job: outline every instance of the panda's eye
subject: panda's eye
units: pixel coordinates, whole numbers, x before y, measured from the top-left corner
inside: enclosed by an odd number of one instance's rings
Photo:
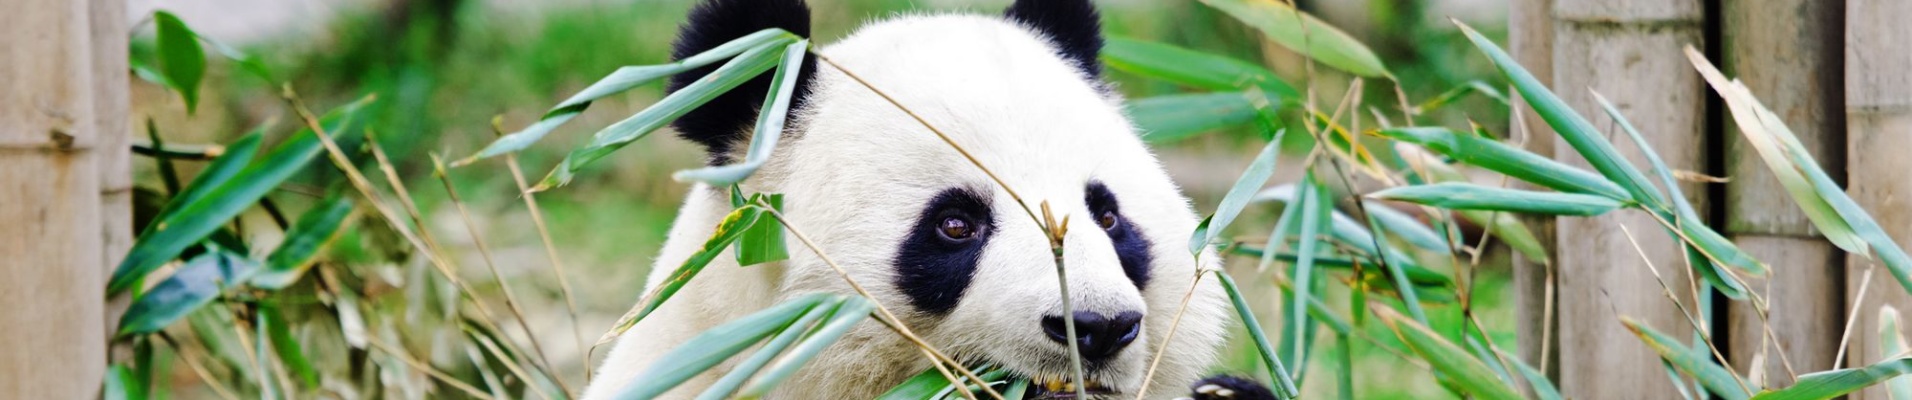
[[[953,216],[944,218],[938,226],[939,233],[947,239],[959,241],[968,239],[973,237],[977,234],[975,225],[967,219],[960,217]]]
[[[1113,230],[1119,222],[1119,217],[1113,210],[1107,210],[1098,214],[1096,220],[1097,224],[1104,230]]]

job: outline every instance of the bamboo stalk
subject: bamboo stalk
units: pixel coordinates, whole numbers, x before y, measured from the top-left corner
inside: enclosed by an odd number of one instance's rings
[[[1846,27],[1844,32],[1845,114],[1847,121],[1847,191],[1862,207],[1871,212],[1881,226],[1902,245],[1912,242],[1912,193],[1912,159],[1904,155],[1903,150],[1912,144],[1912,77],[1905,72],[1912,69],[1912,50],[1904,46],[1912,36],[1912,25],[1904,21],[1905,16],[1912,15],[1912,3],[1901,0],[1848,0],[1845,4]],[[1868,285],[1860,281],[1860,271],[1876,260],[1848,256],[1847,292],[1854,296],[1846,302],[1857,306],[1858,320],[1853,332],[1846,366],[1870,365],[1882,359],[1878,317],[1879,305],[1889,304],[1902,309],[1912,308],[1912,296],[1893,279],[1874,277]],[[1855,400],[1888,399],[1883,389],[1874,387],[1850,395]],[[1865,298],[1857,298],[1864,288]]]

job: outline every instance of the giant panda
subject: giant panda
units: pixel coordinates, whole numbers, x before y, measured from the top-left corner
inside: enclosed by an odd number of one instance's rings
[[[1053,256],[1044,233],[1007,191],[918,121],[841,71],[807,58],[781,144],[759,172],[739,186],[747,193],[783,193],[787,218],[926,341],[967,364],[991,363],[1040,382],[1071,376],[1062,318],[1074,318],[1089,383],[1085,387],[1093,398],[1133,399],[1198,269],[1217,267],[1215,254],[1192,258],[1185,242],[1198,223],[1189,203],[1143,143],[1115,91],[1102,81],[1098,53],[1102,44],[1097,11],[1088,0],[1018,0],[1000,16],[947,14],[898,16],[866,25],[818,51],[914,111],[995,173],[1033,208],[1042,200],[1074,222],[1063,239],[1074,313],[1064,315]],[[821,291],[853,294],[848,284],[807,248],[792,248],[787,261],[740,268],[731,257],[719,257],[669,301],[619,338],[583,395],[587,399],[611,398],[661,355],[712,327],[802,294]],[[863,322],[771,394],[782,399],[871,399],[930,365],[910,343],[876,322]],[[1226,296],[1213,279],[1199,281],[1153,379],[1147,398],[1255,399],[1273,397],[1251,381],[1222,377],[1197,380],[1214,363],[1231,321]],[[801,0],[706,0],[694,6],[674,45],[674,58],[681,59],[759,30],[773,27],[809,36],[809,9]],[[766,74],[680,117],[672,124],[682,137],[707,147],[712,165],[739,160],[771,78]],[[648,280],[653,288],[702,245],[731,208],[726,189],[699,184],[690,190]],[[664,398],[690,398],[728,371],[728,362],[681,385]],[[669,90],[683,88],[714,69],[708,67],[673,77]],[[1035,385],[1030,398],[1068,398],[1072,394]]]

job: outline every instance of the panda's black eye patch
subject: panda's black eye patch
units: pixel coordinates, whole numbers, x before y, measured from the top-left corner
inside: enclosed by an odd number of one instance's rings
[[[946,314],[955,307],[972,279],[986,243],[994,227],[993,214],[984,194],[964,188],[951,188],[941,192],[929,199],[908,231],[893,260],[896,269],[895,284],[917,310],[937,315]]]
[[[1107,186],[1098,181],[1091,181],[1086,188],[1085,200],[1092,214],[1096,216],[1097,223],[1108,234],[1126,276],[1140,288],[1144,288],[1149,279],[1152,260],[1151,245],[1139,227],[1122,217],[1122,211],[1115,195]]]

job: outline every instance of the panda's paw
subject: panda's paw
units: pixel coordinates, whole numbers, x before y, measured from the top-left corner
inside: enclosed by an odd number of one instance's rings
[[[1216,375],[1198,381],[1190,385],[1191,394],[1187,399],[1198,400],[1275,400],[1275,396],[1269,388],[1253,380],[1227,375]]]

